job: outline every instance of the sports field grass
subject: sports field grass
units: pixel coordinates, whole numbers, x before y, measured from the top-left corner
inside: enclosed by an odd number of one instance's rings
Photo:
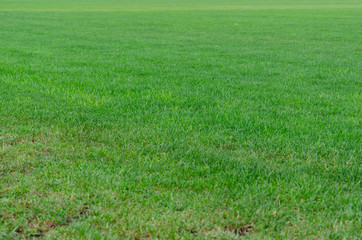
[[[362,232],[361,147],[362,89],[361,85],[362,35],[362,2],[358,0],[272,1],[192,0],[133,0],[64,0],[0,0],[0,239],[176,239],[229,239],[240,238],[263,239],[360,239]]]

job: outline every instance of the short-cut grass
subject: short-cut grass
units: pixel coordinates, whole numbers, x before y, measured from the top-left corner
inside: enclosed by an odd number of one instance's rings
[[[49,239],[143,239],[153,238],[218,239],[250,238],[255,239],[279,238],[360,239],[362,230],[361,215],[361,113],[362,3],[358,0],[343,1],[331,0],[297,1],[175,0],[135,1],[97,0],[0,0],[0,239],[44,238]]]

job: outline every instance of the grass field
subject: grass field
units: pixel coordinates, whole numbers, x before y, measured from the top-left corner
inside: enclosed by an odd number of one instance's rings
[[[192,0],[118,0],[32,0],[0,0],[0,239],[176,239],[249,239],[360,239],[362,232],[361,150],[362,84],[361,64],[362,56],[362,2],[358,0],[272,1]]]

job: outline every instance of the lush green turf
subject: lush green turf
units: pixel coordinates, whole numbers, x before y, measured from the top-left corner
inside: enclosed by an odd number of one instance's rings
[[[146,238],[227,239],[237,238],[246,232],[245,238],[302,238],[359,239],[362,229],[361,224],[361,53],[362,1],[235,1],[197,1],[165,0],[109,1],[1,0],[0,8],[0,239],[45,237],[50,239],[75,238],[104,239],[142,239]]]

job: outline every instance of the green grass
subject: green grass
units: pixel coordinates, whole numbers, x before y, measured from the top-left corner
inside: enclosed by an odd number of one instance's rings
[[[49,239],[141,239],[153,238],[218,239],[248,238],[255,239],[359,239],[362,232],[361,213],[361,111],[362,1],[285,1],[221,1],[141,0],[133,1],[69,0],[63,1],[47,0],[1,0],[0,5],[0,239],[44,238]]]

